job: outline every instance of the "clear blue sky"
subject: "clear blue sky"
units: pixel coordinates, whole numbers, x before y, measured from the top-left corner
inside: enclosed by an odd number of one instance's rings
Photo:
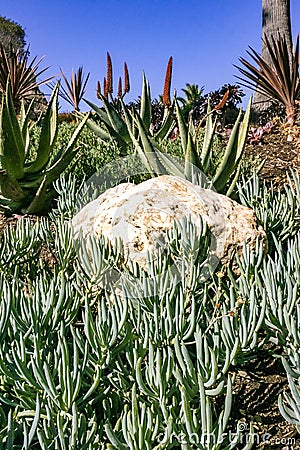
[[[113,62],[115,92],[118,77],[123,74],[123,62],[127,62],[130,74],[131,86],[131,93],[126,97],[128,101],[136,99],[141,94],[141,78],[143,69],[150,82],[153,99],[162,93],[165,70],[169,56],[173,56],[173,75],[172,88],[180,92],[187,82],[205,86],[205,92],[217,89],[226,83],[236,83],[234,76],[239,74],[232,64],[238,64],[238,58],[245,55],[249,45],[260,51],[261,44],[261,0],[105,0],[53,0],[49,2],[42,0],[0,0],[0,14],[21,24],[26,32],[26,39],[30,46],[31,57],[46,55],[41,67],[50,66],[47,75],[58,74],[61,66],[68,77],[73,69],[83,65],[85,73],[91,72],[86,98],[97,103],[95,92],[97,79],[102,81],[106,71],[106,51],[110,52]],[[295,39],[300,29],[300,0],[291,0],[293,33]],[[72,109],[61,102],[62,110]]]

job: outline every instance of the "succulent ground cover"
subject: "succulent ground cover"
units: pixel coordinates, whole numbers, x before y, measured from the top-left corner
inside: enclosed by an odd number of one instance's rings
[[[167,428],[176,436],[182,436],[203,435],[203,410],[209,415],[207,425],[212,430],[209,417],[228,436],[236,436],[238,426],[244,441],[231,448],[248,448],[245,439],[250,431],[254,437],[253,448],[265,449],[300,448],[300,442],[296,427],[282,417],[278,407],[278,397],[285,392],[291,396],[291,386],[280,357],[299,367],[297,361],[292,359],[298,344],[286,317],[279,316],[288,307],[296,321],[299,298],[299,233],[300,189],[299,180],[296,174],[290,180],[287,194],[282,183],[283,198],[275,191],[270,197],[268,187],[252,179],[239,184],[240,200],[254,208],[262,219],[267,215],[266,223],[271,244],[269,257],[263,258],[259,249],[252,256],[246,251],[240,260],[241,277],[235,276],[221,267],[204,285],[192,276],[189,287],[178,284],[174,297],[148,299],[143,295],[138,300],[142,306],[137,314],[135,299],[127,299],[126,306],[114,296],[111,304],[97,281],[104,267],[100,251],[90,264],[83,249],[76,250],[67,224],[61,217],[68,218],[72,209],[71,186],[66,184],[62,201],[48,219],[35,216],[0,217],[1,249],[2,297],[7,304],[1,319],[1,432],[2,448],[104,448],[178,448],[227,448],[225,443],[219,446],[181,445],[175,440],[160,447],[156,436],[167,436]],[[201,341],[211,345],[210,336],[216,339],[221,329],[221,335],[227,330],[227,344],[219,342],[221,351],[216,353],[216,373],[211,373],[212,361],[204,369],[195,362],[200,356]],[[168,301],[174,302],[181,311],[182,323],[175,321],[176,313],[167,307]],[[183,288],[188,290],[191,298],[185,309],[179,300]],[[201,372],[206,384],[204,391],[198,383],[195,370]],[[120,248],[111,252],[121,268]],[[102,241],[104,259],[109,260],[111,253]],[[173,313],[176,327],[168,321]],[[287,213],[294,204],[293,217]],[[232,349],[229,357],[225,346]],[[152,310],[152,301],[159,315]],[[168,374],[169,380],[159,380]],[[196,261],[201,265],[201,254]],[[232,389],[231,405],[228,399]],[[43,358],[37,358],[37,350]]]

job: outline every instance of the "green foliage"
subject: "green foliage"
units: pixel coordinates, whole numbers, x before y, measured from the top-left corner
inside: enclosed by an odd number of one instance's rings
[[[199,142],[197,138],[199,127],[195,129],[191,120],[188,127],[187,127],[178,104],[177,100],[175,100],[176,109],[178,120],[179,132],[185,160],[184,176],[192,179],[194,168],[195,167],[201,170],[206,174],[211,173],[212,161],[216,159],[213,155],[213,143],[215,135],[216,121],[213,123],[212,118],[212,114],[215,110],[211,110],[209,105],[206,120],[206,126],[201,149],[199,149]],[[217,192],[227,193],[225,195],[231,195],[240,173],[243,153],[245,147],[249,123],[251,103],[251,98],[242,121],[242,109],[237,118],[224,152],[218,165],[212,175],[212,183]],[[172,174],[172,161],[165,156],[163,159],[163,166]],[[163,157],[158,151],[158,159]]]
[[[37,103],[43,103],[44,98],[38,88],[41,85],[52,79],[53,77],[38,81],[37,78],[41,76],[47,69],[47,68],[40,70],[39,65],[44,58],[40,58],[37,62],[35,56],[30,63],[29,60],[29,49],[22,51],[19,49],[11,49],[8,53],[0,41],[0,96],[4,98],[7,90],[7,84],[9,84],[11,93],[12,101],[17,112],[19,114],[22,100],[27,105],[33,100]]]
[[[288,45],[284,36],[279,34],[276,38],[273,36],[269,39],[265,36],[264,41],[271,59],[270,63],[264,60],[255,50],[250,47],[251,52],[247,52],[258,66],[256,67],[242,57],[240,61],[246,69],[236,66],[245,78],[238,77],[246,87],[254,88],[272,100],[276,101],[285,107],[287,122],[293,124],[296,116],[296,101],[299,100],[300,92],[299,65],[299,35],[297,39],[295,48],[290,61]]]
[[[232,411],[232,393],[235,381],[229,373],[233,366],[241,367],[258,352],[265,342],[273,341],[284,351],[289,362],[283,363],[288,373],[291,393],[279,398],[279,406],[284,418],[299,426],[299,392],[297,379],[300,375],[299,353],[300,339],[299,334],[300,244],[299,233],[287,239],[282,231],[289,225],[283,214],[277,219],[283,224],[274,228],[272,215],[266,213],[265,226],[277,244],[271,254],[265,255],[260,245],[252,252],[245,244],[243,253],[235,259],[240,274],[222,267],[205,280],[200,276],[207,257],[210,234],[206,226],[197,232],[188,218],[176,224],[167,234],[159,258],[149,261],[145,270],[132,263],[126,263],[121,242],[110,243],[105,239],[91,236],[88,243],[74,238],[69,220],[80,207],[98,195],[83,184],[79,191],[74,180],[61,178],[54,183],[59,195],[56,209],[49,220],[44,218],[32,225],[26,218],[19,221],[15,229],[7,229],[0,238],[0,448],[85,449],[164,449],[195,448],[216,450],[234,448],[250,449],[256,437],[251,424],[245,435],[237,424],[230,428],[228,424]],[[240,194],[247,198],[249,182],[239,185]],[[278,200],[271,196],[266,207],[272,210]],[[178,254],[182,265],[173,271],[171,262],[178,260]],[[293,181],[300,183],[296,173]]]
[[[105,142],[110,142],[114,139],[120,147],[122,156],[128,153],[128,149],[136,145],[137,138],[136,133],[140,133],[135,121],[138,121],[145,131],[147,135],[152,137],[156,141],[166,139],[170,134],[175,124],[172,112],[169,107],[165,107],[163,120],[160,128],[155,132],[152,131],[151,126],[152,121],[151,114],[151,107],[150,86],[145,76],[143,76],[143,85],[140,106],[140,111],[136,111],[133,107],[131,110],[126,106],[121,97],[115,102],[109,102],[103,95],[99,94],[99,97],[103,103],[104,109],[100,108],[94,104],[86,100],[87,104],[95,111],[96,115],[87,122],[87,124],[93,132]]]
[[[86,77],[84,77],[83,66],[78,68],[76,73],[72,70],[71,78],[69,81],[61,68],[61,75],[64,81],[66,87],[60,85],[60,91],[59,95],[68,103],[72,106],[74,111],[79,111],[79,104],[83,97],[86,91],[86,87],[90,74],[89,72]]]
[[[84,179],[88,179],[96,172],[111,161],[116,159],[120,153],[118,146],[113,142],[109,143],[105,143],[92,132],[88,127],[84,127],[81,132],[76,143],[77,151],[76,163],[67,168],[65,174],[69,173],[77,179],[79,184]],[[58,129],[57,138],[54,145],[53,152],[55,154],[62,152],[66,147],[77,127],[76,123],[63,122],[59,124]],[[32,133],[33,138],[39,134],[39,127],[36,127]]]
[[[193,100],[190,109],[190,115],[195,125],[198,125],[206,115],[208,106],[210,103],[211,108],[215,108],[222,100],[227,92],[228,94],[224,107],[218,111],[217,118],[222,127],[234,124],[235,121],[238,115],[238,105],[242,103],[242,99],[245,95],[237,85],[226,83],[218,89],[207,93]]]
[[[0,40],[6,52],[9,53],[12,47],[15,51],[19,49],[23,51],[26,44],[25,37],[25,32],[22,26],[16,22],[3,16],[0,16]]]
[[[53,150],[58,128],[57,119],[58,102],[57,101],[59,84],[55,87],[44,117],[41,126],[40,134],[38,138],[36,151],[32,159],[33,153],[30,147],[30,106],[26,111],[22,102],[20,115],[17,116],[13,101],[10,85],[7,84],[6,96],[2,98],[0,141],[0,206],[2,211],[9,214],[21,210],[28,213],[41,213],[49,209],[50,201],[54,194],[52,184],[69,165],[72,160],[76,155],[77,151],[75,147],[76,141],[88,117],[86,116],[76,129],[65,147],[53,157]]]
[[[178,97],[178,101],[182,104],[182,112],[184,117],[187,122],[189,118],[189,115],[193,109],[195,105],[195,103],[201,99],[204,90],[204,86],[200,87],[196,84],[192,84],[187,83],[185,88],[181,89],[185,96],[186,97]]]
[[[269,239],[270,251],[274,246],[277,239],[283,244],[291,238],[299,233],[300,227],[300,189],[299,176],[297,171],[292,172],[287,174],[288,184],[285,185],[284,190],[275,191],[272,185],[268,188],[265,183],[260,183],[258,175],[254,172],[253,176],[247,179],[243,176],[242,181],[238,186],[239,195],[241,203],[249,207],[255,211],[256,216],[268,235]]]
[[[206,126],[202,150],[196,148],[198,130],[195,129],[191,121],[188,127],[176,98],[172,102],[175,109],[173,115],[172,108],[165,108],[165,117],[160,129],[155,132],[151,129],[151,101],[149,84],[144,76],[142,93],[139,113],[135,108],[129,109],[120,97],[118,101],[122,109],[122,113],[114,104],[110,103],[104,96],[99,95],[106,111],[89,102],[88,103],[96,112],[106,129],[100,126],[92,119],[87,122],[88,126],[104,141],[115,139],[121,149],[121,155],[128,152],[128,148],[134,147],[144,165],[152,176],[165,173],[173,174],[176,165],[176,173],[189,179],[193,175],[189,172],[195,167],[207,174],[211,168],[212,152],[212,144],[215,134],[216,122],[212,123],[212,114],[218,107],[211,111],[209,106],[206,118]],[[240,172],[241,163],[248,130],[251,103],[250,99],[243,121],[241,110],[237,118],[228,143],[219,165],[213,175],[213,183],[217,191],[231,194],[234,188]],[[181,166],[162,152],[165,142],[174,126],[175,113],[177,121],[183,154],[185,162],[185,167]]]

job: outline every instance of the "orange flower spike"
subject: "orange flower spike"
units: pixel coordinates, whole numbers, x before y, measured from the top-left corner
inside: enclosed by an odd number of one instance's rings
[[[163,99],[163,105],[168,108],[169,108],[171,104],[170,93],[171,82],[172,74],[172,67],[173,59],[171,56],[168,61],[165,78],[164,87],[162,101]]]
[[[97,83],[96,95],[99,100],[101,97],[100,98],[101,94],[101,86],[99,80]]]
[[[130,91],[130,86],[129,75],[128,68],[126,62],[124,62],[124,95]]]
[[[118,88],[118,98],[121,98],[122,96],[122,81],[121,77],[119,77]]]
[[[229,90],[227,90],[224,95],[220,102],[214,107],[214,110],[218,110],[224,107],[227,101],[229,94]]]
[[[107,85],[107,93],[113,94],[113,84],[112,67],[112,61],[109,52],[107,52],[107,75],[106,79]]]

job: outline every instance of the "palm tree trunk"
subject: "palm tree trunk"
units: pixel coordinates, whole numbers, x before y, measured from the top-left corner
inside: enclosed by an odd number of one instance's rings
[[[262,38],[263,40],[266,36],[269,40],[272,35],[275,39],[278,34],[284,36],[288,47],[290,51],[290,61],[292,57],[292,36],[291,27],[290,4],[290,0],[262,0]],[[256,92],[254,99],[254,109],[258,112],[266,109],[270,104],[267,97],[260,93]],[[270,58],[269,53],[263,41],[262,43],[262,52],[261,54],[263,59],[270,63]]]

